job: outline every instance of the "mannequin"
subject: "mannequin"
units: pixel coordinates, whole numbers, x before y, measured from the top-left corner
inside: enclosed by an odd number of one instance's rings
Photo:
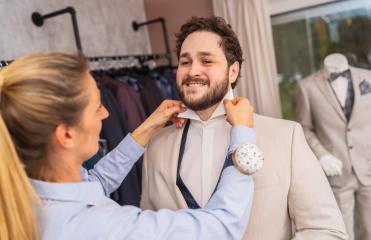
[[[347,60],[345,56],[339,53],[335,53],[327,56],[324,60],[324,68],[326,76],[330,80],[330,84],[342,108],[344,107],[347,95],[348,82],[351,75],[341,74],[344,73],[349,72],[349,65]],[[340,176],[342,173],[342,161],[335,157],[331,154],[326,154],[319,159],[321,165],[325,173],[329,177],[336,176]]]
[[[356,218],[358,239],[371,240],[371,161],[370,157],[371,149],[371,113],[370,109],[371,95],[371,70],[354,67],[349,65],[347,59],[342,54],[331,54],[325,58],[323,69],[303,79],[298,82],[298,92],[296,100],[297,120],[302,124],[306,138],[324,171],[331,186],[344,220],[350,240],[354,239],[354,221]],[[358,209],[356,216],[354,212],[354,208]]]

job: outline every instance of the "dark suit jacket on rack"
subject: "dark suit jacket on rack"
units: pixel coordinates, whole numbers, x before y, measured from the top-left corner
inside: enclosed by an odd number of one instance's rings
[[[131,132],[135,130],[146,118],[146,114],[141,100],[140,94],[134,90],[131,86],[116,79],[113,79],[105,75],[102,79],[105,86],[107,86],[115,95],[125,119],[127,119],[128,123],[128,131]]]

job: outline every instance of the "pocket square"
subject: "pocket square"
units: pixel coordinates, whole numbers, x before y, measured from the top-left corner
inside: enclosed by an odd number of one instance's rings
[[[363,80],[359,85],[359,87],[361,95],[367,94],[371,92],[371,84],[365,80]]]

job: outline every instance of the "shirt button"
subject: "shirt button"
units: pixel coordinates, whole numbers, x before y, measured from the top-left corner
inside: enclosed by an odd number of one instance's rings
[[[351,128],[347,128],[347,132],[350,132],[351,130]]]
[[[353,146],[349,146],[350,151],[352,148],[353,150]]]

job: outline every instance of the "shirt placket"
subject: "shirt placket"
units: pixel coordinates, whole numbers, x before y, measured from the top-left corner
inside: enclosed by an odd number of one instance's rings
[[[205,205],[209,199],[210,195],[210,176],[211,172],[209,171],[212,169],[211,162],[211,149],[213,145],[212,142],[212,129],[208,123],[204,123],[203,126],[202,150],[202,156],[203,154],[202,161],[202,205]]]

